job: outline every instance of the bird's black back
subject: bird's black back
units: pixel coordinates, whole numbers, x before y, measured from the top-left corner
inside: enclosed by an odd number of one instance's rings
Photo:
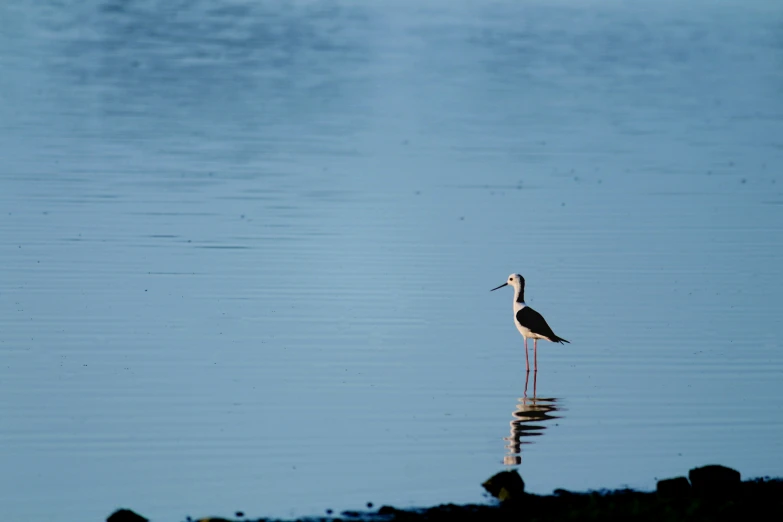
[[[527,328],[532,332],[549,338],[552,342],[567,343],[568,341],[559,337],[555,334],[542,315],[528,306],[525,306],[516,313],[516,319],[521,325]]]

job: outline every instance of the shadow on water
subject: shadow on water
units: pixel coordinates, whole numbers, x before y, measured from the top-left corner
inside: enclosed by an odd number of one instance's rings
[[[559,404],[560,398],[537,397],[537,372],[534,372],[532,397],[528,397],[528,386],[530,378],[530,373],[526,373],[525,386],[523,396],[519,398],[515,410],[512,414],[513,419],[510,423],[510,435],[505,437],[507,453],[504,457],[504,464],[511,466],[522,464],[522,444],[533,444],[533,437],[541,436],[547,426],[541,423],[562,417],[554,414],[563,409]]]

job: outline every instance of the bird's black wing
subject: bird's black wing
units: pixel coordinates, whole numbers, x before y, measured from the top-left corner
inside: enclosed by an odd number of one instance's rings
[[[528,306],[526,306],[518,311],[516,315],[517,321],[523,326],[527,328],[532,332],[546,337],[553,342],[563,343],[568,341],[559,337],[555,334],[542,315]]]

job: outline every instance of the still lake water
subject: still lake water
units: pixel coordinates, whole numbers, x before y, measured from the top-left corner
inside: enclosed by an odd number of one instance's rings
[[[783,304],[783,9],[778,2],[676,2],[562,1],[374,2],[93,0],[86,2],[3,2],[0,11],[0,503],[5,520],[100,520],[122,505],[160,521],[244,511],[251,516],[313,515],[375,503],[403,506],[486,501],[479,483],[498,471],[516,465],[532,492],[626,486],[649,489],[659,479],[711,462],[737,467],[745,477],[783,474]],[[527,299],[570,345],[541,344],[538,375],[525,382],[523,343],[512,322],[510,289],[489,293],[513,271],[527,277]]]

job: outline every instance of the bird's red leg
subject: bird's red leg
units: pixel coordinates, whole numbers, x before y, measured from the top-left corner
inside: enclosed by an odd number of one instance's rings
[[[526,370],[529,374],[529,363],[528,354],[527,337],[524,337],[524,341],[526,356]]]
[[[535,339],[534,342],[534,371],[537,372],[537,339]]]

